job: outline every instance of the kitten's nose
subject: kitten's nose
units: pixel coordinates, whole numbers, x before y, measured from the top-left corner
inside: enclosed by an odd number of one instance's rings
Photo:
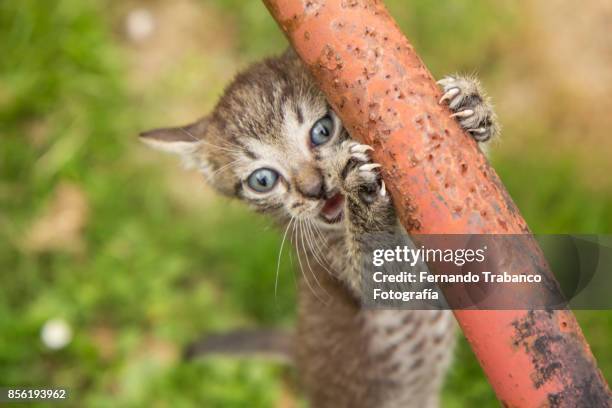
[[[300,166],[294,179],[296,188],[300,193],[306,197],[314,199],[321,199],[324,195],[324,187],[322,174],[319,169],[313,166],[307,166]]]

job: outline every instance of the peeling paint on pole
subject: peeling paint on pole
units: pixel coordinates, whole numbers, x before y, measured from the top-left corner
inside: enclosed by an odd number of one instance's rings
[[[373,158],[383,165],[383,176],[394,201],[400,219],[409,232],[421,234],[459,233],[466,234],[530,234],[527,225],[496,174],[471,138],[462,131],[447,109],[437,104],[441,94],[432,76],[380,1],[374,0],[263,0],[285,33],[353,137],[374,147]],[[501,402],[508,407],[603,407],[612,405],[610,392],[571,311],[463,311],[454,313]],[[503,258],[512,272],[547,269],[546,262],[534,239]]]

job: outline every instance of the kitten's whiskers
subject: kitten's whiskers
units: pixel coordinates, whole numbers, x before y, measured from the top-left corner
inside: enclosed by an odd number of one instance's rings
[[[327,259],[322,250],[317,239],[314,234],[313,229],[314,223],[310,220],[306,220],[306,228],[307,236],[309,243],[309,245],[313,253],[314,258],[319,264],[322,267],[331,275],[334,274],[329,270],[325,264],[328,263]]]
[[[323,246],[327,246],[328,245],[328,241],[324,234],[322,232],[317,224],[313,222],[312,225],[313,226],[315,231],[319,237],[321,242]]]
[[[282,253],[287,234],[291,225],[295,218],[293,215],[289,221],[285,230],[284,233],[281,243],[278,257],[277,262],[277,266],[276,270],[275,281],[274,290],[275,298],[277,297],[277,293],[279,276],[280,263],[281,261]]]
[[[236,144],[229,144],[229,146],[237,148],[235,149],[219,146],[202,139],[199,139],[186,129],[184,128],[180,128],[181,131],[186,134],[195,141],[201,143],[202,143],[217,149],[224,150],[231,153],[238,154],[242,153],[242,151],[241,146],[240,146]]]
[[[319,281],[317,277],[310,264],[309,259],[308,253],[306,250],[305,243],[306,239],[305,238],[305,228],[304,226],[307,220],[299,219],[300,236],[301,240],[302,248],[304,252],[306,259],[306,263],[310,272],[318,286],[328,295],[329,295],[322,286]],[[309,245],[312,253],[314,254],[314,249]]]
[[[242,158],[238,158],[238,159],[232,161],[222,166],[209,174],[208,178],[211,180],[215,178],[214,177],[225,169],[230,168],[234,165],[243,160]]]
[[[299,268],[307,286],[316,298],[323,303],[326,304],[327,302],[322,299],[316,292],[312,286],[309,280],[304,272],[303,266],[301,260],[300,252],[299,248],[297,244],[298,239],[298,235],[297,222],[293,224],[293,228],[292,239],[294,234],[296,242],[293,243],[293,239],[291,240],[296,250],[296,252],[298,259]]]

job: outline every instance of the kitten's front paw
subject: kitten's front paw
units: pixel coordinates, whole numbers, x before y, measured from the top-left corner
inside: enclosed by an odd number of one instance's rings
[[[477,142],[485,142],[494,137],[499,133],[499,127],[495,113],[489,100],[486,96],[479,82],[474,78],[463,76],[448,76],[437,82],[442,88],[444,93],[439,103],[448,102],[449,107],[453,113],[451,116],[457,118],[461,126],[471,134]]]
[[[368,155],[368,151],[373,150],[370,146],[358,143],[351,140],[342,143],[341,149],[345,154],[347,159],[341,174],[341,188],[347,197],[357,198],[366,203],[372,203],[381,197],[385,199],[387,195],[384,182],[381,177],[379,172],[380,164],[372,163]]]

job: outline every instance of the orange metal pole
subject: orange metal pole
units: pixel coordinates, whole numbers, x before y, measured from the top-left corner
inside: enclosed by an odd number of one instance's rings
[[[376,0],[263,0],[354,138],[374,147],[373,158],[383,165],[383,175],[403,224],[411,234],[530,234],[528,227],[496,174],[470,137],[463,132],[445,107],[438,105],[441,94],[432,76],[381,2]],[[568,310],[528,311],[524,310],[478,311],[456,310],[455,315],[500,401],[507,407],[612,407],[612,396],[572,313]],[[504,258],[510,272],[546,271],[548,267],[535,240],[525,238],[521,248],[516,248]]]

